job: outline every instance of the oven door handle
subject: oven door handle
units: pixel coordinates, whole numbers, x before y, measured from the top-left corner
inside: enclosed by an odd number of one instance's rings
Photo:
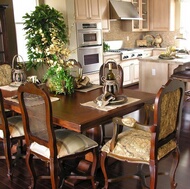
[[[103,45],[101,44],[97,44],[99,45],[92,45],[84,46],[80,46],[79,49],[87,49],[92,48],[90,49],[95,48],[99,48],[99,47]]]

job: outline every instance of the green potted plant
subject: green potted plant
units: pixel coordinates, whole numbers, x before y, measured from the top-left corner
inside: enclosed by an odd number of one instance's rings
[[[44,81],[47,80],[51,91],[55,90],[54,91],[59,94],[60,93],[70,94],[74,92],[74,88],[73,79],[68,68],[72,66],[72,62],[68,62],[68,58],[71,52],[68,47],[68,31],[63,17],[61,13],[55,9],[48,6],[44,4],[36,7],[34,11],[30,13],[26,13],[23,17],[24,21],[24,30],[26,30],[27,49],[28,57],[28,61],[26,64],[26,69],[30,70],[31,68],[38,69],[39,66],[43,66],[44,64],[48,66],[48,70],[44,76]]]

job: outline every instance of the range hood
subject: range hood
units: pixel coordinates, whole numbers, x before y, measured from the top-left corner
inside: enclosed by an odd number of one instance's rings
[[[139,15],[136,8],[134,6],[131,2],[124,1],[110,0],[110,18],[111,20],[115,19],[124,20],[142,20],[142,19]]]

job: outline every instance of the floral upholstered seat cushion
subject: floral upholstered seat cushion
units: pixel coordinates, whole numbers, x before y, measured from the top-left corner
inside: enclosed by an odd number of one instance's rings
[[[2,86],[10,84],[12,81],[11,74],[12,76],[12,71],[11,66],[7,64],[2,64],[4,65],[0,65],[0,86]]]
[[[107,152],[108,156],[111,156],[129,161],[146,162],[148,163],[150,159],[151,139],[151,134],[155,134],[144,130],[137,129],[137,127],[141,125],[135,121],[137,120],[127,117],[122,119],[122,123],[126,126],[130,128],[130,130],[127,130],[118,135],[118,138],[116,142],[115,148],[110,152],[110,146],[111,140],[109,141],[103,146],[102,151]],[[178,110],[180,99],[180,93],[181,95],[180,88],[176,90],[171,92],[166,93],[162,98],[161,105],[161,119],[160,119],[158,140],[162,140],[171,134],[176,128]],[[158,160],[165,156],[171,151],[176,148],[177,144],[174,140],[170,140],[169,142],[162,146],[158,150],[158,154],[157,158]]]
[[[64,129],[59,129],[55,131],[55,132],[57,143],[57,149],[58,153],[57,157],[60,158],[65,156],[70,155],[77,153],[82,152],[87,150],[98,146],[98,144],[96,142],[82,134],[72,131]],[[37,143],[38,142],[34,142],[30,145],[30,149],[35,152],[45,157],[50,158],[50,153],[49,148],[46,147]]]
[[[110,148],[110,144],[111,140],[106,143],[102,148],[101,151],[105,151],[106,152],[108,156],[112,156],[122,160],[133,161],[148,163],[150,159],[150,149],[151,133],[149,132],[144,131],[135,129],[130,129],[132,130],[127,130],[119,134],[117,142],[115,147],[113,151],[111,153]],[[170,141],[170,142],[163,146],[159,149],[158,156],[157,158],[160,159],[176,147],[176,143],[174,141]]]

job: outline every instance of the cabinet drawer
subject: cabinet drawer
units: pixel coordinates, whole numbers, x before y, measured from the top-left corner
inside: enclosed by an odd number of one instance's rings
[[[93,84],[99,84],[99,72],[94,72],[96,73],[90,73],[84,74],[84,76],[88,76],[90,78],[90,82]]]

